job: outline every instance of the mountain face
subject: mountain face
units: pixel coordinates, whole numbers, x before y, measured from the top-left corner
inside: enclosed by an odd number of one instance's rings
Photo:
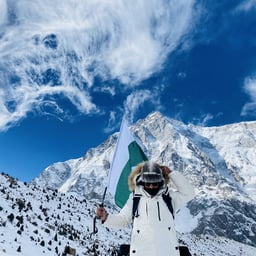
[[[168,166],[173,170],[182,172],[194,186],[196,193],[196,198],[189,202],[186,208],[181,210],[177,219],[177,229],[182,233],[189,233],[195,235],[208,235],[224,237],[249,245],[256,246],[256,157],[256,122],[249,122],[239,123],[217,127],[202,127],[191,125],[187,125],[178,121],[166,118],[158,112],[154,112],[143,120],[139,120],[134,126],[130,127],[137,140],[142,147],[148,158]],[[50,187],[63,193],[72,192],[91,200],[92,198],[100,200],[107,182],[108,171],[119,133],[115,133],[104,142],[96,148],[89,150],[84,157],[54,164],[45,169],[31,184]],[[112,204],[111,196],[107,195],[106,200],[108,205]],[[184,225],[184,217],[194,225]]]

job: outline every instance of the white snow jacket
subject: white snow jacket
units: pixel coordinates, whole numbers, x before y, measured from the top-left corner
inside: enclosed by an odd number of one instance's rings
[[[132,212],[133,198],[134,193],[137,193],[142,195],[138,206],[138,216],[134,217],[131,239],[130,256],[160,256],[179,256],[178,243],[176,236],[176,232],[173,217],[162,198],[162,194],[168,191],[172,199],[174,213],[194,197],[194,189],[184,176],[178,172],[172,172],[164,179],[168,182],[171,182],[175,189],[165,186],[160,190],[156,196],[152,197],[144,190],[142,186],[135,186],[135,181],[138,175],[135,168],[135,172],[131,176],[129,185],[131,189],[135,191],[131,193],[125,205],[118,214],[109,214],[104,224],[105,226],[110,227],[120,228],[128,226],[132,220]]]

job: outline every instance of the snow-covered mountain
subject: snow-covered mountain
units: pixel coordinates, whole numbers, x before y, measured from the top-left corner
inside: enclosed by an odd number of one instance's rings
[[[221,127],[200,127],[184,124],[175,120],[171,120],[163,116],[158,112],[154,112],[143,120],[139,120],[131,129],[149,158],[170,166],[173,170],[182,171],[194,185],[198,196],[180,211],[176,218],[176,225],[180,242],[188,245],[193,255],[222,256],[256,256],[256,240],[255,167],[256,163],[254,158],[256,145],[255,134],[256,123],[252,122],[229,125]],[[92,234],[94,213],[95,207],[101,200],[104,188],[107,183],[107,177],[115,146],[118,136],[117,132],[96,148],[89,150],[84,157],[54,164],[46,169],[30,184],[18,181],[6,174],[0,174],[0,256],[64,255],[66,246],[76,249],[76,255],[111,255],[112,251],[122,243],[129,243],[130,228],[123,230],[112,230],[102,227],[97,220],[96,224],[98,229],[98,234]],[[105,202],[109,212],[119,211],[113,204],[112,197],[108,193]]]
[[[183,172],[195,187],[197,196],[188,204],[188,208],[181,211],[177,219],[177,227],[180,232],[198,235],[207,235],[220,236],[253,246],[256,244],[256,156],[256,122],[246,122],[217,127],[202,127],[191,125],[187,125],[176,120],[169,119],[163,116],[159,112],[155,112],[130,127],[147,156],[151,159],[169,166],[174,170]],[[53,164],[43,171],[32,183],[36,185],[51,187],[62,192],[74,192],[88,199],[100,199],[107,182],[107,175],[117,139],[119,133],[115,133],[99,146],[90,150],[81,158]],[[191,225],[182,225],[184,218],[192,223]],[[111,197],[107,195],[107,203],[111,203]]]
[[[105,228],[97,222],[98,233],[93,234],[93,228],[94,210],[99,201],[92,198],[88,200],[74,192],[62,193],[50,188],[24,183],[14,179],[8,175],[2,173],[0,176],[0,256],[64,256],[71,249],[75,249],[75,256],[80,256],[84,255],[91,256],[102,256],[117,255],[112,253],[120,244],[129,242],[129,237],[130,231],[128,227],[126,230],[110,230]],[[184,243],[188,245],[193,255],[202,256],[234,256],[238,255],[255,256],[255,247],[224,238],[208,235],[180,234],[181,243]],[[108,211],[112,211],[117,210],[108,206]]]

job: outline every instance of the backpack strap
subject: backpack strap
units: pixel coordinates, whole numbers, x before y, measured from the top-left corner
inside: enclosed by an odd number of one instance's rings
[[[132,220],[136,217],[140,216],[138,214],[138,207],[140,199],[142,195],[140,194],[134,194],[133,199],[132,214]]]
[[[173,217],[174,219],[174,212],[172,204],[172,199],[169,194],[168,192],[163,194],[162,193],[162,197],[167,206]]]
[[[138,217],[139,216],[138,211],[138,206],[142,195],[140,194],[135,194],[135,192],[133,198],[132,215],[132,220],[136,217]],[[172,199],[169,194],[168,191],[166,193],[162,194],[162,197],[165,203],[173,217],[174,219],[174,212],[172,204]]]

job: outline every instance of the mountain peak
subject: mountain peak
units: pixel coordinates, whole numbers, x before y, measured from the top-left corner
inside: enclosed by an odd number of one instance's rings
[[[191,218],[197,220],[198,224],[191,232],[195,234],[214,234],[220,236],[225,236],[229,234],[229,238],[252,245],[256,243],[256,229],[254,229],[256,218],[256,177],[255,172],[256,163],[255,154],[256,142],[254,134],[256,134],[255,122],[240,123],[216,127],[204,127],[192,125],[187,125],[181,122],[167,118],[159,112],[153,112],[144,119],[139,120],[130,128],[149,158],[162,164],[167,165],[173,170],[182,172],[194,186],[198,196],[188,204]],[[51,166],[41,173],[39,177],[34,180],[34,184],[49,185],[63,192],[75,192],[87,198],[101,198],[107,182],[108,170],[106,162],[111,163],[118,134],[113,134],[107,140],[92,150],[88,151],[85,157]],[[233,226],[233,217],[235,213],[236,219],[236,232],[231,235],[229,231]],[[224,215],[227,222],[223,227],[223,222],[219,219]],[[107,195],[108,203],[112,202],[111,196]],[[240,209],[250,209],[250,213],[246,210]],[[246,235],[251,233],[255,235]]]

